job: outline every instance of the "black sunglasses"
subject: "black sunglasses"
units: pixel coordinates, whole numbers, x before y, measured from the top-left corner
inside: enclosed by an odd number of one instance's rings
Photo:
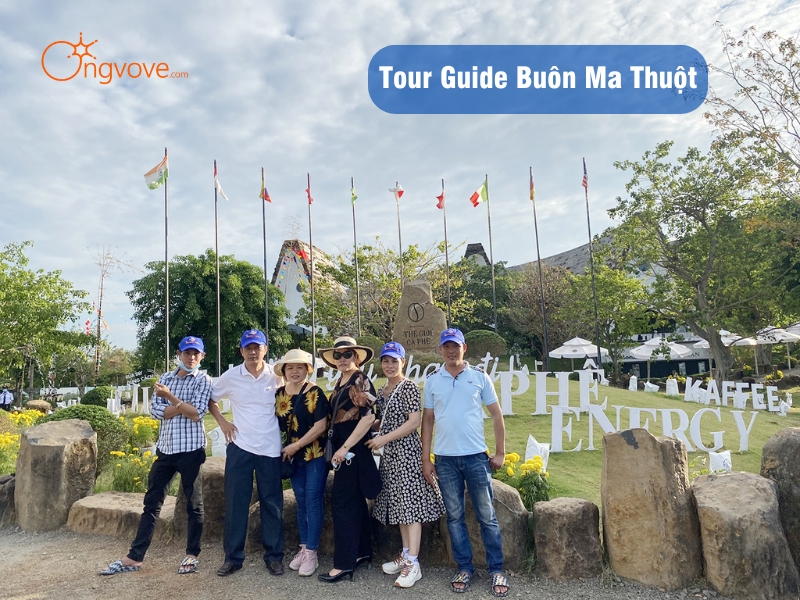
[[[333,352],[333,356],[334,360],[338,360],[342,358],[349,359],[353,357],[355,353],[351,350],[346,350],[348,351],[341,352],[335,351]]]

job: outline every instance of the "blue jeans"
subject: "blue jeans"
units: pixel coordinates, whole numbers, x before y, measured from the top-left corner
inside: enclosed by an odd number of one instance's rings
[[[324,519],[324,506],[323,502],[328,470],[327,463],[323,457],[317,458],[307,462],[300,457],[297,461],[296,473],[291,477],[291,483],[296,499],[296,514],[300,543],[305,545],[308,550],[318,551]]]
[[[472,549],[465,520],[465,484],[470,496],[486,551],[486,560],[490,573],[501,572],[503,567],[502,543],[499,526],[493,506],[493,493],[488,456],[484,453],[464,456],[435,456],[435,466],[439,481],[439,485],[447,513],[447,525],[450,537],[453,557],[460,570],[473,574]]]
[[[283,500],[280,465],[281,458],[257,455],[241,449],[233,443],[229,443],[226,450],[225,478],[224,482],[225,498],[225,519],[223,543],[226,561],[240,566],[244,561],[245,555],[244,551],[252,492],[254,471],[260,505],[261,531],[261,538],[265,551],[263,557],[266,564],[283,560],[284,535],[282,518]]]

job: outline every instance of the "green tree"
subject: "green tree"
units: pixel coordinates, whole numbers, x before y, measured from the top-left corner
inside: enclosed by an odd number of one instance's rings
[[[203,365],[212,375],[217,373],[216,281],[214,252],[210,249],[202,256],[178,256],[170,261],[170,355],[175,351],[180,340],[187,335],[198,335],[204,340],[206,355]],[[235,259],[232,255],[219,256],[222,343],[221,348],[222,368],[241,362],[238,345],[241,333],[248,328],[264,328],[264,275],[262,269],[248,262]],[[139,356],[142,366],[157,365],[160,369],[164,364],[164,265],[163,261],[147,263],[145,276],[133,282],[133,289],[127,293],[134,308],[134,318],[138,325]],[[269,326],[270,356],[279,356],[287,350],[291,340],[286,323],[288,312],[284,305],[283,295],[276,287],[269,285]]]
[[[778,229],[765,227],[763,221],[776,201],[749,161],[724,145],[716,145],[706,156],[693,147],[675,163],[668,161],[672,142],[665,142],[645,154],[641,162],[617,162],[615,167],[632,172],[632,180],[625,186],[630,198],[617,198],[617,206],[608,213],[622,224],[615,230],[615,243],[627,251],[628,264],[649,265],[654,282],[649,290],[653,309],[662,317],[686,324],[691,331],[709,342],[711,355],[716,362],[718,380],[725,379],[732,365],[731,352],[722,343],[718,329],[728,326],[742,311],[752,311],[763,299],[780,292],[777,285],[786,272],[780,270],[779,254],[783,254],[792,264],[796,264],[796,250]]]
[[[135,371],[138,366],[138,359],[134,353],[121,348],[113,347],[115,348],[104,348],[102,354],[102,358],[99,371],[98,385],[102,385],[121,386],[126,384],[126,376]]]
[[[54,368],[56,375],[56,387],[69,387],[74,386],[78,388],[78,396],[83,397],[87,385],[94,379],[94,337],[82,333],[86,337],[82,342],[71,345],[63,345],[56,353],[56,358]]]
[[[24,253],[33,242],[9,243],[0,252],[0,376],[14,380],[20,388],[23,378],[27,375],[29,399],[33,396],[35,370],[44,371],[39,365],[49,365],[50,357],[65,343],[70,343],[73,336],[61,328],[69,322],[74,322],[81,312],[88,309],[88,305],[81,300],[87,295],[84,291],[75,289],[72,283],[62,278],[60,271],[32,270],[28,268],[29,260]]]

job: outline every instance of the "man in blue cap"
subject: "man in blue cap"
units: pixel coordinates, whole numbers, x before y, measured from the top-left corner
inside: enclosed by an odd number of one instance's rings
[[[201,467],[205,460],[206,437],[202,420],[207,411],[212,387],[211,377],[199,371],[200,363],[205,355],[203,340],[193,335],[181,339],[177,353],[178,368],[164,374],[155,385],[150,407],[151,416],[161,421],[155,459],[150,470],[143,511],[136,536],[126,557],[111,563],[100,575],[109,575],[140,570],[144,556],[152,540],[156,524],[172,478],[179,472],[185,496],[188,519],[186,555],[178,569],[179,575],[197,572],[204,515],[202,497],[202,476]]]
[[[284,534],[282,517],[283,495],[281,476],[281,442],[275,395],[281,381],[274,373],[273,368],[265,361],[268,345],[267,337],[262,331],[251,329],[243,333],[240,342],[240,352],[244,360],[242,364],[227,371],[214,383],[209,411],[218,423],[227,441],[225,476],[225,520],[223,546],[226,560],[216,573],[220,576],[227,576],[242,568],[254,472],[256,478],[260,507],[262,544],[265,550],[263,558],[271,575],[284,574],[283,559]],[[224,398],[229,398],[234,414],[234,423],[228,422],[221,413],[217,403]]]
[[[486,559],[491,578],[490,591],[495,597],[506,597],[510,588],[507,578],[503,574],[503,557],[500,530],[494,509],[491,470],[499,469],[505,461],[505,430],[502,412],[491,379],[482,371],[471,367],[464,359],[467,346],[462,332],[454,327],[441,332],[439,351],[444,360],[444,365],[428,377],[424,386],[424,406],[422,424],[422,451],[423,475],[432,486],[437,478],[444,502],[453,557],[459,568],[451,583],[452,592],[462,593],[469,589],[474,570],[471,546],[465,520],[465,485],[469,493],[486,551]],[[483,411],[484,405],[491,416],[495,440],[495,453],[490,456],[485,442]],[[431,443],[435,426],[436,434],[433,450],[435,465],[431,462]]]

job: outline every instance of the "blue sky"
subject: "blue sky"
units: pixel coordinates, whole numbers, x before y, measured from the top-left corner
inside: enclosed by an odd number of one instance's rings
[[[33,268],[58,269],[77,286],[95,295],[100,274],[89,252],[106,245],[137,266],[163,259],[163,192],[147,190],[142,175],[161,160],[165,145],[170,153],[170,254],[197,254],[214,245],[213,159],[219,163],[219,178],[231,202],[220,201],[220,253],[262,264],[260,173],[265,166],[272,205],[268,206],[268,253],[271,269],[283,239],[299,226],[300,236],[306,238],[306,172],[312,177],[315,245],[331,252],[351,246],[350,177],[356,177],[359,239],[396,243],[395,205],[389,190],[397,180],[403,185],[403,243],[426,246],[442,239],[442,220],[435,204],[444,177],[447,181],[448,237],[452,243],[481,242],[488,248],[485,208],[473,208],[467,199],[489,173],[495,258],[515,265],[535,258],[530,204],[527,200],[528,166],[534,166],[541,251],[546,257],[586,242],[581,157],[589,168],[592,227],[597,234],[611,223],[605,212],[624,191],[625,174],[614,169],[613,161],[638,158],[661,141],[672,138],[680,152],[690,145],[706,148],[713,133],[698,110],[686,115],[390,115],[373,106],[367,91],[367,65],[376,51],[391,44],[685,44],[696,48],[712,65],[721,59],[721,37],[716,20],[735,33],[751,25],[793,35],[787,24],[800,23],[800,4],[785,2],[544,1],[474,2],[459,1],[243,2],[19,2],[0,0],[0,173],[4,179],[0,244],[31,239],[35,244],[29,254]],[[103,85],[93,78],[57,82],[47,77],[40,64],[45,47],[59,39],[77,43],[80,32],[98,62],[164,62],[188,78],[120,78]],[[104,305],[110,343],[134,349],[136,329],[125,293],[138,273],[112,273]],[[75,63],[48,52],[47,63],[55,70]],[[724,84],[711,74],[712,88]]]

